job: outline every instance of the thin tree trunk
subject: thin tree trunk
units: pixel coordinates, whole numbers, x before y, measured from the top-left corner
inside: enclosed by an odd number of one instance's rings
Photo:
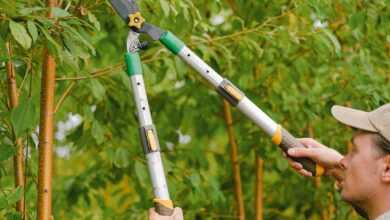
[[[9,59],[6,65],[8,84],[8,93],[9,99],[10,109],[17,107],[19,103],[18,90],[16,80],[16,75],[13,63],[11,59],[12,57],[12,50],[11,46],[9,42],[7,42],[6,45],[7,50]],[[24,188],[25,184],[24,173],[24,165],[23,144],[22,139],[15,137],[16,154],[13,159],[14,165],[14,170],[15,186]],[[21,213],[22,216],[25,216],[25,209],[24,198],[22,197],[16,204],[16,210]]]
[[[236,6],[235,0],[227,0],[227,2],[229,6],[235,14],[236,14],[238,10],[237,9],[237,4]]]
[[[263,206],[264,208],[263,199],[263,187],[264,167],[264,161],[261,157],[256,154],[255,156],[256,164],[256,175],[255,194],[255,220],[263,220]]]
[[[353,148],[353,145],[352,140],[348,140],[347,145],[347,147],[348,153],[352,152]],[[358,217],[358,215],[356,211],[354,210],[356,209],[352,209],[351,215],[352,217],[352,219],[357,219]],[[352,107],[352,103],[351,102],[347,102],[346,105],[346,106],[351,108]],[[351,131],[353,130],[351,128],[347,128]]]
[[[349,217],[351,217],[351,219],[358,219],[358,214],[355,209],[352,209],[352,210]],[[353,149],[353,144],[351,140],[350,139],[347,143],[347,148],[348,152],[351,152]]]
[[[56,68],[56,63],[54,57],[51,56],[47,48],[45,48],[41,83],[41,105],[40,116],[39,139],[39,157],[38,180],[38,201],[37,220],[50,220],[52,213],[52,179],[53,157],[53,135],[54,113],[55,84]],[[56,6],[56,0],[47,0],[47,6],[52,7]],[[53,17],[51,11],[48,16],[49,18]]]
[[[233,172],[234,184],[234,188],[236,203],[236,207],[238,214],[238,219],[241,220],[245,220],[245,213],[243,197],[242,191],[242,187],[240,173],[240,167],[238,159],[238,148],[234,134],[233,123],[230,104],[225,100],[224,101],[224,116],[228,132],[230,147],[231,145],[231,155],[230,153]]]

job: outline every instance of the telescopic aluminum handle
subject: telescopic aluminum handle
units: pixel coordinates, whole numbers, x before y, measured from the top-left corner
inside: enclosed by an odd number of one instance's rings
[[[225,79],[221,76],[194,53],[180,40],[176,36],[170,32],[166,32],[161,35],[160,42],[174,54],[178,56],[195,70],[212,85],[213,85],[220,95],[221,95],[234,106],[236,107],[257,125],[263,129],[266,133],[272,137],[274,143],[280,146],[285,151],[291,148],[300,147],[304,147],[297,139],[275,122],[248,98],[236,87],[227,79]],[[311,172],[313,176],[322,176],[324,172],[324,168],[317,164],[312,160],[308,158],[291,158],[294,160],[302,164],[305,169]]]

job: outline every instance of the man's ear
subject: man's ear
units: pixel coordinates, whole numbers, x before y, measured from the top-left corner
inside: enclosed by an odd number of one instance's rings
[[[383,159],[384,163],[384,168],[382,174],[382,181],[384,181],[386,183],[390,184],[390,155],[386,155]]]

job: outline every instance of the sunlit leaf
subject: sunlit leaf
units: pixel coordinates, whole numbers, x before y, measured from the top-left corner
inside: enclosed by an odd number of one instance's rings
[[[18,23],[11,20],[9,22],[9,27],[12,35],[17,42],[25,49],[29,49],[31,46],[32,41],[26,30],[25,26],[19,23]]]

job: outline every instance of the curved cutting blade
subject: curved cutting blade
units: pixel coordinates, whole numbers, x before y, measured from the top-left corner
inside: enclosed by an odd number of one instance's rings
[[[137,6],[136,0],[111,0],[111,3],[113,7],[124,21],[127,23],[128,23],[130,14],[133,14],[139,11],[138,4]]]

